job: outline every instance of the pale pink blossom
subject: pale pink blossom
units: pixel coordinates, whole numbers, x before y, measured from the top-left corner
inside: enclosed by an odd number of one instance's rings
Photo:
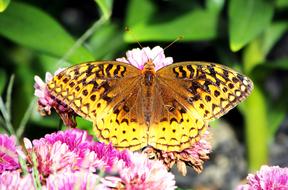
[[[45,76],[45,82],[38,76],[36,75],[34,78],[35,82],[34,86],[35,90],[34,94],[37,98],[38,97],[39,110],[43,115],[47,114],[50,115],[51,111],[51,109],[53,106],[55,102],[55,101],[50,95],[47,88],[47,83],[51,81],[53,77],[53,76],[51,73],[47,72]],[[64,68],[60,68],[53,74],[56,75],[60,73],[60,72],[64,70]]]
[[[0,174],[5,171],[10,170],[14,170],[20,167],[18,160],[18,156],[17,149],[20,149],[16,147],[16,140],[14,136],[9,137],[8,135],[4,134],[0,134]]]
[[[288,188],[288,169],[287,167],[283,168],[281,168],[278,166],[263,166],[259,169],[261,170],[255,173],[257,174],[249,174],[247,178],[247,184],[238,186],[237,190],[287,190]]]
[[[3,190],[28,190],[26,189],[32,190],[37,189],[34,187],[32,175],[30,174],[23,176],[22,177],[19,171],[4,171],[0,176],[0,189]]]
[[[142,70],[144,68],[144,64],[147,63],[148,60],[152,60],[152,61],[155,65],[155,69],[156,71],[163,67],[173,63],[173,58],[171,57],[165,57],[164,50],[159,46],[157,46],[152,49],[151,49],[148,47],[146,47],[142,49],[137,48],[130,50],[126,52],[126,58],[124,57],[115,59],[118,61],[128,63]]]

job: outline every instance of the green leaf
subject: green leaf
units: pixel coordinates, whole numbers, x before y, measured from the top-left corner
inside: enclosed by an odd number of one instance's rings
[[[279,8],[277,7],[282,8],[287,8],[288,6],[288,1],[286,0],[276,0],[276,7]]]
[[[112,10],[113,0],[95,0],[99,7],[101,11],[101,13],[106,20],[108,20],[110,18]]]
[[[244,48],[243,59],[244,64],[243,65],[245,73],[252,73],[250,72],[254,69],[253,68],[260,64],[264,64],[263,63],[265,60],[265,56],[262,50],[262,42],[260,38],[257,38],[253,40]]]
[[[218,22],[219,11],[215,11],[214,9],[203,8],[199,6],[196,6],[192,9],[188,11],[170,13],[158,11],[156,11],[151,4],[146,3],[145,6],[150,8],[146,11],[142,6],[146,1],[141,1],[131,0],[132,5],[130,5],[128,11],[127,22],[131,30],[136,37],[140,41],[151,41],[155,40],[160,41],[170,41],[174,40],[179,36],[184,36],[184,39],[181,41],[188,41],[193,40],[197,41],[202,40],[209,40],[213,39],[217,36]],[[125,41],[130,42],[134,42],[135,38],[128,33],[127,32],[124,37]]]
[[[0,69],[0,97],[5,87],[7,81],[7,77],[5,72],[3,71],[5,70]]]
[[[10,2],[10,0],[0,0],[0,12],[1,12],[5,11],[8,6]]]
[[[54,19],[47,14],[41,10],[37,8],[27,4],[18,2],[12,2],[8,9],[2,14],[0,14],[0,34],[9,39],[21,45],[29,47],[41,52],[57,57],[62,57],[73,45],[75,41]],[[85,61],[92,60],[93,56],[84,48],[80,47],[67,59],[72,62],[77,63]]]
[[[46,54],[38,54],[39,64],[40,64],[42,69],[44,70],[42,71],[48,72],[46,71],[53,73],[58,69],[59,69],[59,65],[54,63],[59,62],[59,59]],[[60,68],[66,68],[72,65],[68,62],[64,62],[62,63],[61,64]],[[37,73],[37,75],[39,75],[42,73]],[[42,76],[41,77],[42,79]]]
[[[244,66],[244,70],[248,73],[255,67],[259,64],[265,62],[266,57],[276,43],[283,35],[287,29],[288,24],[285,22],[275,22],[270,25],[270,26],[266,28],[262,35],[260,35],[249,43],[245,48],[244,51],[243,59],[246,64]]]
[[[137,24],[138,23],[146,23],[156,11],[155,7],[152,2],[153,1],[147,0],[130,0],[129,3],[127,13],[126,22],[126,26],[129,27],[130,27]],[[132,32],[134,33],[134,29]]]
[[[229,6],[229,27],[230,47],[232,51],[237,51],[239,50],[267,28],[271,22],[273,14],[274,8],[271,2],[264,0],[231,0]]]
[[[225,1],[226,0],[206,0],[206,6],[209,10],[219,12],[221,11],[224,5]]]

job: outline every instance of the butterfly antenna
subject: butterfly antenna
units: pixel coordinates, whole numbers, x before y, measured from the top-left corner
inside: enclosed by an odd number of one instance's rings
[[[164,48],[163,47],[163,51],[164,51],[172,45],[178,41],[183,39],[185,37],[181,36],[178,36],[174,41],[169,44]],[[152,62],[153,61],[157,58],[160,53],[160,52],[153,58]]]
[[[183,39],[185,37],[181,36],[178,36],[174,41],[169,44],[164,48],[163,47],[163,51],[164,51],[172,45],[178,41]]]
[[[136,41],[140,48],[143,49],[143,47],[140,43],[132,32],[129,28],[129,27],[126,26],[125,29],[125,31],[129,33],[133,39],[135,41]]]
[[[130,32],[129,33],[133,39],[135,41],[136,41],[140,48],[144,50],[142,51],[144,51],[147,58],[149,59],[148,55],[141,44],[130,29],[128,29],[130,28],[126,26],[125,29],[126,32]]]

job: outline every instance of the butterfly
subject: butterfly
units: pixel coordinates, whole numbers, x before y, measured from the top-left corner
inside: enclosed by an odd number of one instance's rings
[[[180,62],[169,65],[156,70],[152,59],[148,59],[141,69],[129,64],[119,61],[88,62],[70,67],[56,75],[47,85],[50,94],[58,100],[65,103],[77,114],[93,123],[93,128],[99,140],[106,143],[111,143],[118,149],[138,150],[144,147],[149,146],[165,151],[181,151],[199,141],[199,136],[205,132],[209,122],[222,116],[246,98],[252,92],[253,84],[249,78],[223,65],[205,62]]]

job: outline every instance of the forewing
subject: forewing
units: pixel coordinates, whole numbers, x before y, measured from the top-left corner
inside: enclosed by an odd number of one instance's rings
[[[227,67],[213,63],[195,62],[181,62],[164,67],[156,72],[156,83],[154,105],[154,110],[149,129],[149,140],[148,144],[162,150],[175,151],[180,151],[191,146],[195,142],[199,141],[199,134],[205,133],[209,121],[220,117],[234,107],[249,95],[253,87],[252,81],[243,75]]]
[[[124,63],[112,61],[106,62],[93,62],[85,63],[73,66],[63,71],[54,77],[47,85],[49,90],[50,94],[66,104],[74,110],[77,114],[86,119],[93,121],[100,115],[103,114],[102,110],[109,106],[111,107],[118,99],[121,99],[121,92],[125,89],[129,88],[136,81],[140,71],[136,68],[130,65]]]
[[[225,66],[212,63],[200,62],[182,62],[170,65],[161,69],[156,73],[158,79],[168,86],[175,88],[175,92],[184,99],[183,104],[188,105],[187,108],[192,115],[197,118],[202,118],[206,121],[210,121],[223,115],[242,101],[251,93],[253,86],[252,81],[247,77]]]
[[[116,147],[123,148],[127,147],[133,149],[140,147],[145,140],[143,136],[144,132],[142,131],[147,131],[147,127],[144,126],[141,120],[141,113],[136,111],[142,106],[139,94],[139,82],[140,70],[133,66],[124,63],[112,61],[105,62],[91,62],[73,66],[63,71],[57,75],[48,83],[48,87],[50,94],[73,109],[77,114],[84,118],[93,122],[93,125],[99,139],[107,142],[112,142]],[[130,111],[124,114],[124,113],[128,108]]]

